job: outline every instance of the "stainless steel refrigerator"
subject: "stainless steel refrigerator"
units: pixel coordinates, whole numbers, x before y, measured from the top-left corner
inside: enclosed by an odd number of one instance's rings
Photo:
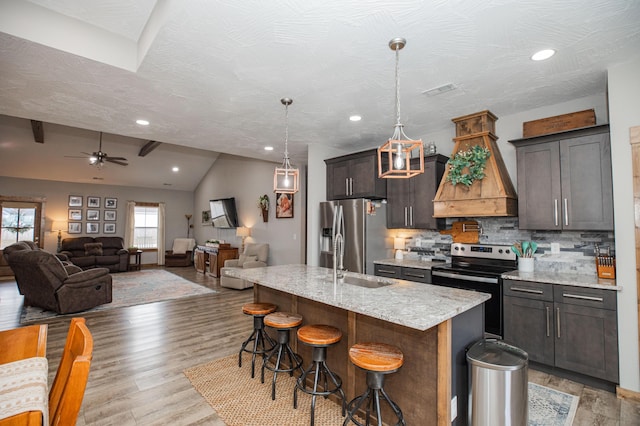
[[[332,232],[334,209],[335,205],[341,205],[343,209],[344,221],[344,255],[343,266],[348,271],[374,275],[373,261],[391,257],[392,247],[386,248],[386,204],[365,199],[352,199],[348,200],[320,202],[320,266],[333,268],[333,237]]]

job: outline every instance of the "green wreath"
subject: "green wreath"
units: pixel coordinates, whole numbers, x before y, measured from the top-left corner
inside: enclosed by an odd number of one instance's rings
[[[474,181],[483,179],[485,176],[484,171],[486,163],[491,154],[487,148],[476,145],[465,151],[458,151],[453,157],[448,160],[449,168],[449,173],[447,177],[447,181],[451,182],[454,186],[459,183],[463,184],[468,187],[473,184]],[[463,172],[468,169],[467,173]]]

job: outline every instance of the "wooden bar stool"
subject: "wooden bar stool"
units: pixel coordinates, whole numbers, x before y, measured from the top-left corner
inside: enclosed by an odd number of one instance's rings
[[[303,374],[302,363],[302,357],[294,352],[289,344],[289,331],[298,327],[302,324],[303,317],[298,314],[287,312],[275,312],[268,315],[264,318],[264,324],[269,327],[277,329],[278,339],[276,346],[264,357],[261,373],[261,382],[264,383],[265,368],[274,372],[272,383],[272,400],[275,400],[277,372],[289,372],[290,376],[293,376],[293,372],[297,369]],[[290,361],[287,365],[286,361],[287,356]],[[283,366],[283,362],[288,366]]]
[[[383,425],[380,402],[380,395],[387,402],[397,419],[395,426],[406,424],[401,411],[397,404],[391,400],[383,388],[385,375],[396,372],[403,364],[403,354],[400,349],[394,346],[382,343],[360,343],[350,347],[349,354],[351,362],[358,367],[366,371],[367,375],[367,390],[361,395],[349,402],[347,409],[347,417],[342,425],[345,426],[351,421],[359,426],[365,426],[355,419],[355,415],[366,400],[366,426],[370,425],[371,414],[375,414],[379,426]]]
[[[307,325],[300,328],[297,333],[299,341],[307,345],[312,347],[313,355],[313,361],[297,381],[294,390],[294,409],[297,408],[297,391],[300,390],[308,394],[312,395],[311,410],[311,426],[314,426],[314,415],[316,399],[317,396],[324,396],[326,399],[331,393],[338,393],[341,399],[342,411],[342,415],[345,416],[345,397],[342,387],[342,381],[340,377],[332,372],[328,367],[326,363],[326,355],[327,347],[335,344],[341,340],[342,334],[341,330],[335,327],[327,325]],[[306,378],[313,373],[314,380],[313,389],[307,389],[306,384]]]
[[[239,367],[242,367],[242,352],[247,352],[252,353],[251,376],[254,379],[255,359],[257,353],[263,356],[277,344],[264,330],[264,317],[277,309],[276,305],[269,303],[249,303],[242,306],[243,313],[253,316],[254,322],[254,330],[247,340],[244,341],[239,352]],[[247,349],[247,345],[253,341],[253,349]],[[265,346],[265,341],[269,346]]]

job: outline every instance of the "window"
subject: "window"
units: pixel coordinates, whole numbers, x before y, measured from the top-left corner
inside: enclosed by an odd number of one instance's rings
[[[0,250],[16,242],[24,240],[34,241],[34,228],[36,213],[36,209],[32,207],[8,207],[2,206],[1,233],[1,237]]]
[[[143,249],[156,249],[158,245],[158,206],[135,206],[134,223],[134,246]]]

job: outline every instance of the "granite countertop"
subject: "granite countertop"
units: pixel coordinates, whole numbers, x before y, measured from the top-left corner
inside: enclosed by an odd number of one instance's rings
[[[258,268],[242,269],[227,269],[226,275],[247,280],[263,286],[322,303],[422,331],[429,329],[488,300],[490,296],[484,293],[463,290],[349,272],[345,274],[346,279],[353,278],[365,279],[368,284],[389,283],[385,287],[369,288],[340,282],[334,287],[331,269],[304,265],[281,265]]]
[[[397,259],[392,258],[379,260],[374,261],[374,264],[378,264],[391,266],[408,267],[422,269],[431,270],[432,267],[435,266],[445,265],[447,263],[443,261],[428,261],[416,259]]]
[[[578,274],[562,272],[547,271],[522,272],[515,270],[502,274],[502,279],[509,279],[544,283],[582,287],[599,288],[604,289],[621,291],[622,287],[617,285],[615,280],[599,278],[597,275],[585,274]]]

